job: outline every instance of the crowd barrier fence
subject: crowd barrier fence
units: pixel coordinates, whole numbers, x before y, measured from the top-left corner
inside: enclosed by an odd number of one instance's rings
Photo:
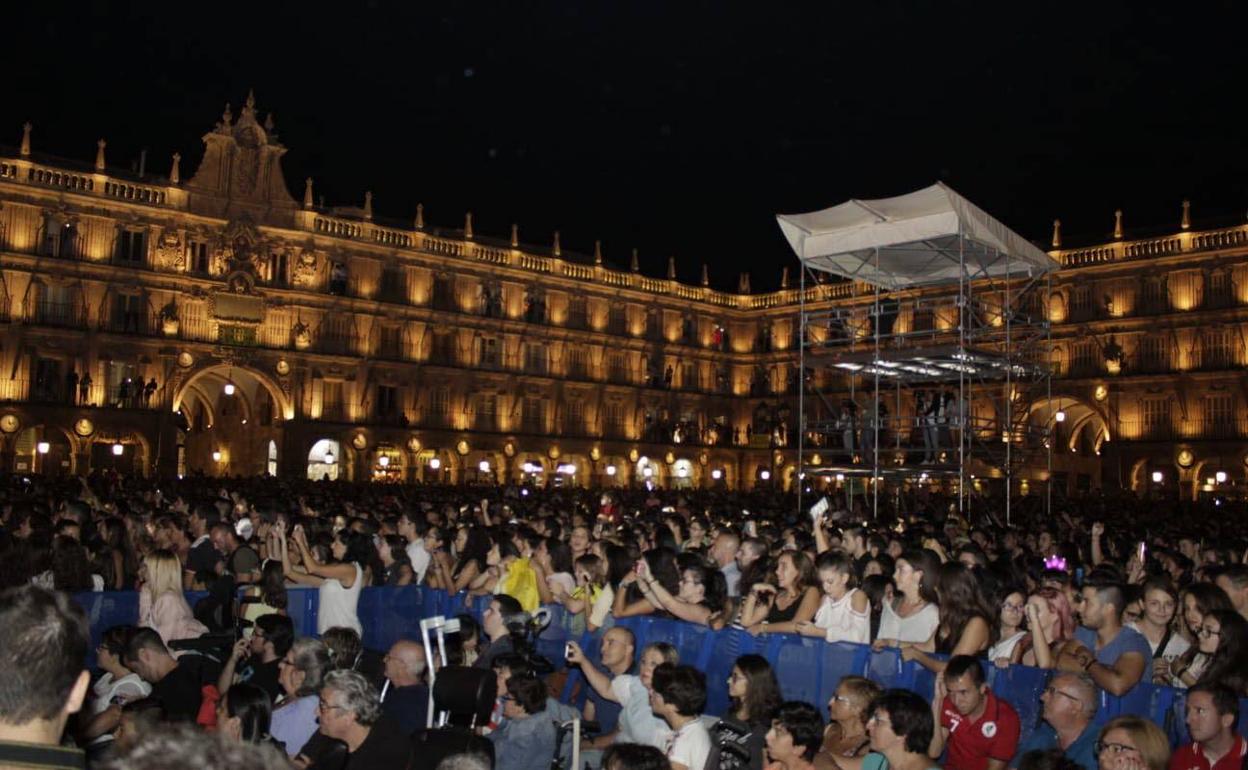
[[[908,688],[930,699],[935,686],[934,674],[914,661],[903,660],[898,649],[872,650],[869,646],[832,642],[785,633],[755,637],[736,627],[718,631],[671,618],[640,616],[613,621],[635,634],[638,654],[648,643],[664,641],[676,647],[681,659],[706,673],[708,688],[707,714],[721,716],[728,708],[727,680],[737,656],[758,653],[771,663],[785,698],[811,702],[824,710],[842,676],[862,675],[886,687]],[[400,639],[420,639],[420,621],[426,617],[467,613],[479,621],[491,597],[472,597],[419,586],[363,588],[357,608],[367,648],[383,651]],[[1133,714],[1147,717],[1163,728],[1174,745],[1187,741],[1184,690],[1142,683],[1122,697],[1103,694],[1096,721],[1101,724],[1118,715]],[[1011,704],[1019,714],[1024,741],[1041,720],[1041,697],[1053,672],[1020,665],[999,668],[985,661],[986,680],[996,695]],[[95,650],[105,629],[115,625],[131,625],[137,622],[139,601],[137,592],[99,592],[74,595],[89,617],[92,639],[87,666],[95,666]],[[550,660],[558,671],[565,668],[564,650],[567,641],[578,641],[590,659],[596,662],[603,628],[594,633],[578,631],[573,616],[558,606],[549,607],[553,620],[536,641],[537,652]],[[297,636],[316,636],[318,591],[311,588],[288,588],[288,610]],[[587,689],[577,668],[571,668],[563,691],[565,701],[583,703]],[[1241,701],[1239,733],[1248,735],[1248,698]],[[187,598],[192,605],[206,594],[188,591]]]

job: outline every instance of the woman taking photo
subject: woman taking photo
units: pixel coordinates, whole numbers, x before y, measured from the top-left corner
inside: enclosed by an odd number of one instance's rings
[[[820,591],[815,586],[815,573],[809,557],[801,551],[785,551],[777,559],[775,572],[776,584],[758,583],[753,586],[743,604],[740,621],[752,635],[769,632],[780,633],[797,633],[799,623],[811,622],[820,604]]]
[[[627,617],[653,614],[661,610],[643,595],[638,579],[643,569],[650,579],[657,581],[671,596],[679,593],[681,576],[678,570],[674,551],[666,548],[657,548],[646,552],[643,558],[635,563],[633,569],[627,573],[620,583],[620,590],[616,590],[612,612],[616,620]]]
[[[1057,653],[1067,640],[1073,638],[1076,627],[1072,609],[1065,593],[1058,588],[1042,587],[1029,596],[1025,608],[1027,623],[1031,635],[1030,646],[1023,654],[1021,661],[1023,665],[1051,669],[1056,665]]]
[[[726,598],[726,583],[721,573],[697,563],[690,564],[683,570],[679,583],[679,592],[674,596],[658,581],[652,577],[645,561],[638,563],[637,583],[643,595],[653,606],[666,612],[678,619],[717,629],[724,626],[724,605]]]
[[[842,678],[828,704],[830,718],[819,753],[815,757],[814,764],[817,770],[861,770],[863,761],[870,749],[870,740],[866,729],[871,703],[883,692],[877,684],[864,677],[851,675]]]
[[[452,594],[468,589],[478,576],[488,569],[487,559],[491,544],[489,537],[479,528],[464,526],[457,531],[454,547],[455,559],[453,565],[448,569],[446,560],[434,559],[430,565],[437,568],[438,586]]]
[[[277,525],[281,544],[283,570],[296,583],[318,587],[319,601],[317,620],[317,634],[323,634],[327,629],[337,626],[349,627],[362,635],[363,629],[357,613],[358,599],[366,579],[364,566],[374,558],[374,550],[368,536],[345,529],[335,533],[331,547],[332,561],[321,562],[310,548],[303,527],[297,524],[292,534],[304,566],[291,568],[284,530],[284,522]]]
[[[797,632],[804,636],[823,637],[830,643],[843,642],[866,644],[870,643],[870,602],[866,594],[856,588],[856,578],[851,558],[842,551],[828,551],[820,554],[816,561],[816,567],[823,592],[823,598],[813,621],[796,623]]]
[[[182,578],[182,567],[176,555],[169,551],[161,549],[155,551],[145,558],[140,569],[139,625],[154,629],[166,644],[178,640],[198,638],[209,630],[197,620],[183,593]]]
[[[242,617],[253,624],[244,630],[244,635],[250,639],[255,621],[260,617],[269,614],[287,615],[288,597],[284,570],[279,555],[280,545],[273,548],[274,557],[264,563],[259,583],[249,587],[245,592],[252,600],[242,606]]]
[[[757,770],[764,768],[765,735],[770,727],[772,718],[781,701],[780,690],[771,666],[761,655],[750,654],[737,658],[728,681],[729,710],[710,730],[712,746],[706,766],[707,770],[748,767]]]
[[[934,650],[936,633],[941,621],[935,584],[939,574],[939,560],[928,550],[908,550],[897,559],[894,575],[895,595],[893,602],[883,604],[877,639],[873,643],[875,649],[903,644],[921,645],[928,650]]]

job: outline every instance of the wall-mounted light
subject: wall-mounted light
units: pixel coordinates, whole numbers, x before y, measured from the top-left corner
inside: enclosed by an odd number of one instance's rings
[[[50,450],[50,443],[45,441],[37,443],[37,450],[39,454],[47,454]]]
[[[488,473],[490,470],[490,463],[486,460],[482,460],[478,465],[479,471],[483,473]]]
[[[1226,482],[1228,477],[1226,471],[1217,471],[1214,477],[1216,483],[1220,484]]]
[[[769,470],[763,470],[760,474],[760,478],[764,481],[770,480],[771,474]]]
[[[1065,411],[1059,409],[1055,414],[1055,418],[1056,422],[1061,423],[1065,421],[1067,416]]]
[[[116,443],[112,445],[112,451],[113,455],[117,456],[121,456],[124,452],[124,446],[120,443]]]
[[[1153,471],[1151,475],[1152,481],[1155,483],[1162,483],[1164,476],[1161,471]]]
[[[720,469],[713,469],[711,473],[712,479],[719,481],[723,476],[723,471]]]
[[[440,459],[436,457],[430,459],[428,465],[430,469],[435,471],[440,469],[441,465]]]
[[[615,476],[617,472],[617,469],[615,465],[608,465],[605,470],[607,475],[611,477]]]
[[[383,455],[378,458],[378,464],[383,468],[389,467],[390,459],[387,455]]]
[[[212,453],[212,458],[214,462],[220,462],[222,458],[222,453],[218,450],[214,450]]]
[[[644,467],[642,472],[644,477],[648,479],[652,477],[654,473],[653,468],[648,465]]]

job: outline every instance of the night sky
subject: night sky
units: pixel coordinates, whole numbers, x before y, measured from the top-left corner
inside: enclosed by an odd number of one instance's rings
[[[430,225],[459,229],[471,209],[477,234],[505,238],[515,220],[523,242],[546,246],[558,228],[565,251],[589,252],[599,237],[609,261],[627,267],[630,248],[639,247],[643,271],[659,276],[675,254],[681,279],[695,283],[706,261],[714,285],[734,290],[738,271],[751,270],[755,291],[778,285],[780,264],[796,264],[774,221],[774,213],[814,210],[854,197],[884,197],[943,180],[1024,235],[1047,246],[1053,217],[1061,217],[1067,245],[1105,239],[1121,206],[1129,236],[1176,229],[1182,198],[1191,197],[1196,225],[1242,223],[1248,208],[1246,3],[1048,3],[872,2],[483,2],[215,3],[97,2],[7,5],[1,57],[7,96],[0,104],[0,141],[16,146],[25,119],[34,122],[34,150],[91,162],[97,138],[107,137],[109,164],[129,168],[146,147],[149,171],[166,175],[172,151],[182,152],[184,180],[199,163],[202,141],[229,101],[236,113],[252,86],[262,115],[272,110],[286,154],[286,181],[297,200],[309,175],[328,205],[358,205],[371,188],[378,219],[410,223],[420,201]]]

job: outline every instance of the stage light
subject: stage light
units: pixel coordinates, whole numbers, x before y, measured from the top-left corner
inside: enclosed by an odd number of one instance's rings
[[[112,445],[112,451],[113,455],[118,456],[122,455],[124,452],[124,447],[121,443],[116,443]]]

